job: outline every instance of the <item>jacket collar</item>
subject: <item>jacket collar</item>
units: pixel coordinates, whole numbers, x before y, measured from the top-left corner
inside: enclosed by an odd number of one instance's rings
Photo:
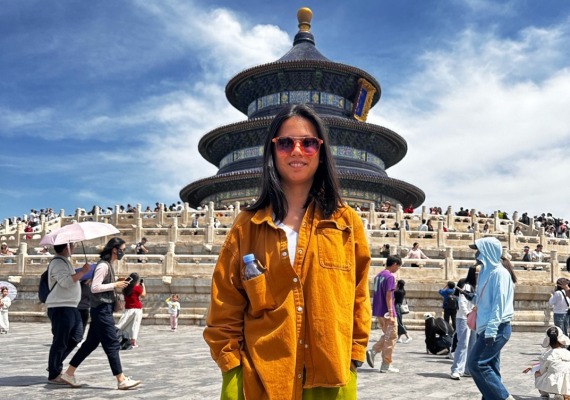
[[[251,220],[254,223],[260,225],[263,223],[267,223],[271,226],[276,227],[273,218],[273,209],[271,205],[269,205],[264,208],[257,210]],[[305,213],[305,216],[310,215],[315,215],[315,217],[319,216],[319,218],[323,218],[322,217],[320,212],[315,213],[315,202],[311,201]]]

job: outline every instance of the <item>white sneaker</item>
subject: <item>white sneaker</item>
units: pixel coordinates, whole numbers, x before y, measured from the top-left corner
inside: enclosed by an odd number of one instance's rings
[[[385,365],[383,364],[380,370],[381,373],[398,373],[399,371],[400,370],[394,367],[390,364],[389,365]]]
[[[411,342],[412,341],[412,337],[410,336],[409,335],[407,339],[402,342],[405,344],[407,344]]]
[[[63,373],[58,377],[60,377],[62,381],[63,381],[67,384],[73,388],[78,388],[82,386],[82,384],[77,382],[77,381],[74,376],[69,375],[65,373]]]
[[[460,380],[461,376],[458,372],[454,372],[450,374],[450,378],[454,380]]]
[[[121,390],[127,390],[134,387],[138,386],[141,382],[140,380],[135,380],[130,377],[124,377],[126,378],[122,381],[118,383],[118,389]]]
[[[400,338],[399,337],[396,343],[404,343],[404,341]]]

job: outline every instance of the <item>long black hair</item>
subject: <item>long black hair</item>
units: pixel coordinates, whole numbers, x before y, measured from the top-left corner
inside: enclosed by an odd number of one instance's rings
[[[513,283],[517,284],[517,278],[512,265],[510,261],[507,257],[501,256],[501,261],[502,265],[506,268],[510,275]]]
[[[461,292],[458,290],[464,288],[467,280],[466,278],[462,278],[458,280],[454,293],[455,296],[459,296]]]
[[[549,338],[549,344],[551,348],[553,348],[562,347],[562,346],[558,341],[558,329],[555,328],[557,327],[550,327],[547,331],[547,335]]]
[[[322,210],[325,217],[329,218],[342,204],[338,179],[335,169],[335,164],[330,148],[330,141],[328,131],[324,123],[315,111],[310,107],[304,104],[292,104],[284,107],[274,118],[269,128],[264,147],[262,178],[262,185],[260,195],[255,203],[245,209],[249,211],[256,211],[271,204],[277,220],[283,221],[288,211],[288,206],[279,174],[275,166],[275,154],[272,139],[277,136],[279,129],[285,121],[293,117],[301,117],[311,122],[316,129],[318,137],[323,140],[319,153],[319,165],[315,174],[308,198],[305,204],[305,209],[313,199]]]
[[[404,288],[405,286],[405,281],[403,280],[398,280],[397,283],[397,290],[402,292],[404,297],[406,294],[406,292]]]
[[[123,289],[123,293],[125,296],[129,296],[132,292],[134,287],[139,281],[140,277],[138,273],[134,272],[129,275],[130,278],[132,278],[128,285],[128,286]]]
[[[117,249],[119,249],[125,242],[124,240],[118,237],[112,237],[108,242],[104,248],[99,254],[101,259],[102,259],[109,262],[111,260],[112,256],[112,250],[116,248]]]
[[[477,284],[477,267],[475,266],[470,266],[467,275],[465,282],[466,283],[470,285],[474,292]]]

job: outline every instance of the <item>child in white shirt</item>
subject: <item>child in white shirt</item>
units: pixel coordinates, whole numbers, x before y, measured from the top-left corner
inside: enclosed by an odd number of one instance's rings
[[[4,286],[4,287],[0,288],[0,334],[7,334],[9,330],[9,324],[8,309],[11,304],[11,299],[8,294],[8,288]]]
[[[550,348],[542,354],[539,359],[540,363],[540,369],[535,372],[535,386],[539,391],[543,399],[549,398],[549,394],[555,394],[554,400],[570,400],[570,352],[566,347],[570,345],[570,339],[565,335],[559,327],[554,326],[549,328],[546,332],[547,337],[543,341],[542,346]]]

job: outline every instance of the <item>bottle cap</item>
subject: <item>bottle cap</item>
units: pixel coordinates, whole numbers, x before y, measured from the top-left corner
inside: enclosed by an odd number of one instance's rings
[[[255,255],[251,253],[243,256],[243,260],[245,264],[255,261]]]

